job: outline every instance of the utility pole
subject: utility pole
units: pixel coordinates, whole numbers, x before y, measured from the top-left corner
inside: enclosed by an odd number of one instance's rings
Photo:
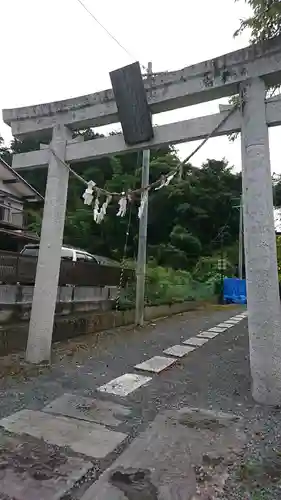
[[[139,225],[138,252],[137,260],[136,279],[136,299],[135,324],[138,325],[143,326],[144,322],[145,292],[146,263],[147,257],[147,234],[148,212],[148,192],[143,191],[141,196],[142,200],[145,199],[143,210],[140,218]],[[142,171],[142,181],[141,185],[143,189],[149,185],[150,150],[143,150]],[[152,74],[152,63],[148,62],[148,76]]]

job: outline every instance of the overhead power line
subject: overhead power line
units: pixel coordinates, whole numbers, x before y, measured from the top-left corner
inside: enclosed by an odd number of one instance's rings
[[[126,47],[120,43],[116,37],[104,26],[97,18],[86,6],[82,1],[83,0],[77,0],[79,3],[84,9],[95,21],[108,35],[115,43],[117,43],[120,48],[125,51],[128,56],[134,60],[138,60],[134,56],[130,51],[126,49]],[[141,63],[142,68],[147,72],[147,68],[143,65]]]

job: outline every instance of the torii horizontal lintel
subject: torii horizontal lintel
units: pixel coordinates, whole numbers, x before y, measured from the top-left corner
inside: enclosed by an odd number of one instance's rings
[[[71,164],[97,159],[104,156],[109,156],[137,151],[146,148],[151,149],[166,146],[170,144],[176,144],[203,139],[209,136],[209,135],[229,113],[230,108],[219,113],[191,119],[183,121],[160,126],[154,128],[154,138],[150,142],[131,146],[126,145],[122,134],[113,135],[105,138],[95,139],[83,142],[69,141],[66,148],[66,161]],[[17,154],[13,156],[13,168],[17,170],[40,167],[47,167],[50,153],[47,148],[36,151],[27,153]],[[266,105],[266,114],[268,126],[274,126],[281,125],[281,95],[267,100]],[[241,127],[241,116],[238,109],[226,121],[213,135],[215,137],[229,134],[240,131]]]
[[[239,84],[249,78],[262,77],[268,85],[274,85],[281,82],[281,35],[271,40],[261,43],[252,45],[240,50],[223,55],[176,71],[161,73],[154,75],[145,82],[148,103],[152,113],[158,113],[215,99],[232,95],[238,92]],[[94,126],[100,126],[119,121],[112,88],[101,92],[66,100],[13,109],[7,109],[3,111],[3,120],[12,127],[13,136],[25,136],[32,133],[50,138],[51,130],[55,123],[61,123],[74,130]]]

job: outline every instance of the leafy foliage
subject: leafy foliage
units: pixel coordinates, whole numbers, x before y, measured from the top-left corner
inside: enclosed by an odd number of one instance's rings
[[[273,175],[273,188],[274,206],[277,208],[281,207],[281,176],[280,174],[277,174]]]
[[[148,256],[157,265],[179,269],[191,269],[202,255],[208,255],[221,246],[217,236],[224,226],[224,244],[232,245],[238,238],[239,212],[233,208],[233,200],[241,195],[241,176],[233,171],[226,161],[210,159],[204,163],[200,169],[196,168],[189,164],[185,166],[181,181],[177,178],[168,186],[158,191],[151,192],[149,199],[148,236]],[[119,259],[123,257],[126,234],[129,226],[126,257],[135,258],[137,253],[138,233],[138,223],[137,212],[140,199],[136,199],[124,218],[116,218],[117,206],[110,203],[106,219],[99,225],[94,222],[91,209],[83,204],[82,195],[84,188],[77,178],[70,176],[64,238],[65,243],[81,247],[91,252]],[[98,185],[112,191],[121,191],[140,186],[141,178],[141,154],[133,153],[125,155],[110,157],[75,165],[73,167],[87,180],[94,180]],[[178,165],[179,159],[174,148],[169,147],[151,151],[150,180],[154,181]],[[22,175],[43,195],[45,191],[47,173],[46,169],[24,171]],[[7,157],[11,161],[11,153],[27,152],[39,148],[38,141],[29,139],[23,141],[16,139],[12,142],[10,150],[6,148]],[[39,233],[43,207],[36,209],[28,210],[29,227]],[[98,137],[92,129],[80,132],[86,141]]]
[[[246,0],[254,12],[249,18],[242,20],[240,26],[234,34],[236,36],[246,29],[250,29],[251,35],[251,42],[255,42],[267,40],[281,34],[281,0]]]
[[[200,282],[195,280],[190,272],[179,270],[176,271],[170,268],[166,268],[150,264],[148,265],[147,274],[145,298],[146,305],[150,305],[171,304],[177,302],[200,300],[209,300],[214,296],[215,290],[215,281],[214,277],[204,282]],[[135,283],[132,283],[123,293],[120,299],[120,308],[125,309],[133,307],[135,302]]]

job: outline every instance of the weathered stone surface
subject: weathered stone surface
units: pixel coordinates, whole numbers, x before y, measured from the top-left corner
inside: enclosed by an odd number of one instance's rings
[[[22,410],[0,421],[0,425],[10,432],[18,434],[27,434],[43,440],[54,445],[70,447],[74,452],[80,453],[91,457],[102,458],[112,451],[126,438],[126,434],[110,430],[101,425],[59,416],[53,416],[43,412],[28,410]]]
[[[124,397],[146,384],[151,380],[151,377],[141,376],[143,375],[131,374],[127,373],[123,375],[112,380],[106,384],[98,388],[99,391],[111,394],[118,396]]]
[[[44,407],[43,411],[48,413],[59,414],[67,417],[71,417],[82,420],[95,422],[110,426],[117,426],[122,422],[114,416],[127,417],[130,413],[130,409],[122,405],[119,405],[109,401],[103,401],[73,394],[67,394],[67,393],[53,401],[48,405]]]
[[[220,327],[213,327],[208,330],[209,332],[220,333],[224,332],[227,328],[225,326],[224,328]]]
[[[184,408],[178,411],[168,411],[163,414],[158,415],[149,428],[133,441],[128,448],[84,495],[82,500],[182,500],[208,499],[217,497],[222,488],[227,477],[228,466],[242,449],[245,441],[245,437],[242,431],[242,421],[234,415],[191,408]]]
[[[207,429],[215,431],[224,427],[228,427],[240,421],[240,418],[234,415],[221,412],[215,412],[211,410],[204,410],[196,408],[185,408],[179,411],[179,422],[191,428],[202,429]]]
[[[192,337],[182,342],[185,343],[183,344],[194,346],[201,346],[208,342],[208,339],[204,338]]]
[[[193,351],[195,350],[195,347],[184,345],[175,345],[163,351],[164,354],[181,358]]]
[[[228,328],[234,327],[236,323],[232,323],[227,320],[226,322],[225,320],[225,322],[218,325],[220,328],[220,326]]]
[[[197,337],[202,338],[208,339],[212,339],[219,335],[219,333],[217,333],[209,331],[206,331],[199,333]]]
[[[128,500],[158,500],[158,495],[157,489],[151,481],[151,474],[149,470],[145,469],[125,469],[119,468],[111,472],[109,480],[112,485],[116,487],[119,491],[123,492]]]
[[[82,477],[92,468],[92,463],[81,458],[66,455],[64,451],[41,440],[36,440],[32,438],[20,437],[2,436],[0,450],[0,500],[58,500]]]
[[[136,369],[155,373],[159,373],[164,370],[166,369],[175,363],[176,363],[176,359],[168,357],[160,356],[155,356],[135,366]]]

